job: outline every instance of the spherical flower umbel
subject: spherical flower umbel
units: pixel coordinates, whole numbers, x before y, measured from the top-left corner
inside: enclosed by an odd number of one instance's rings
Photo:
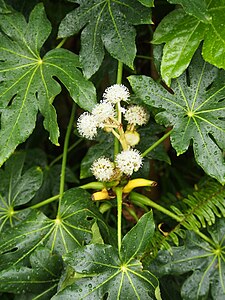
[[[130,95],[129,91],[127,87],[121,84],[114,84],[106,89],[103,95],[103,100],[111,103],[115,104],[121,101],[128,101]]]
[[[149,119],[149,114],[147,110],[143,107],[138,105],[130,105],[126,110],[124,116],[125,119],[129,124],[143,126],[141,125],[147,124],[147,123]]]
[[[94,116],[91,114],[87,112],[83,112],[85,113],[81,114],[77,121],[77,129],[80,135],[88,139],[93,139],[97,134],[97,129],[98,123]]]
[[[97,180],[102,181],[110,181],[114,174],[114,164],[107,158],[103,156],[94,161],[91,167],[91,171]]]
[[[116,165],[124,174],[125,174],[129,176],[133,174],[134,171],[138,171],[139,169],[142,165],[142,158],[140,152],[136,149],[129,149],[123,151],[116,156],[116,161],[115,159]]]
[[[92,111],[92,115],[94,116],[97,121],[99,125],[99,127],[104,127],[104,122],[108,120],[110,118],[114,118],[115,116],[115,110],[113,105],[110,102],[106,102],[102,101],[98,104],[96,104]]]

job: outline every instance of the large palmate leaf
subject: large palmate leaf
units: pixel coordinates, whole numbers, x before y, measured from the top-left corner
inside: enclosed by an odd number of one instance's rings
[[[132,25],[151,23],[150,12],[149,8],[145,7],[135,0],[124,0],[120,1],[108,0],[79,0],[73,1],[81,5],[78,8],[68,14],[63,20],[59,28],[59,37],[65,37],[70,36],[82,29],[80,58],[86,77],[91,77],[99,68],[102,62],[104,55],[104,46],[110,54],[110,55],[132,68],[136,52],[135,39],[135,30]],[[149,5],[148,1],[142,1],[145,2]]]
[[[81,189],[72,189],[65,192],[60,207],[60,217],[52,220],[43,215],[42,213],[32,210],[25,220],[18,225],[2,233],[0,237],[0,269],[5,269],[10,266],[15,265],[27,258],[39,245],[47,245],[52,252],[56,252],[62,255],[63,254],[80,246],[84,243],[90,242],[92,235],[92,225],[97,222],[102,231],[103,235],[107,237],[108,229],[96,207],[91,201],[90,196],[87,192]]]
[[[0,273],[1,280],[0,283],[0,292],[8,292],[16,294],[32,293],[34,295],[39,299],[38,296],[42,299],[49,299],[56,291],[56,290],[61,272],[63,266],[61,257],[55,254],[52,254],[49,249],[43,247],[39,247],[32,253],[29,259],[29,266],[12,266],[6,270],[2,270]]]
[[[121,253],[121,259],[117,249],[109,245],[94,244],[79,248],[65,256],[65,261],[74,270],[69,269],[70,276],[67,275],[61,290],[57,295],[53,297],[54,300],[61,299],[75,299],[79,300],[84,299],[106,299],[110,300],[123,299],[156,299],[161,299],[159,293],[157,279],[149,272],[142,269],[142,264],[137,258],[143,254],[154,232],[154,224],[151,211],[142,217],[137,224],[124,238],[122,242]]]
[[[225,68],[225,62],[224,58],[225,52],[225,44],[224,40],[225,32],[225,28],[223,25],[225,13],[225,0],[214,0],[206,2],[209,4],[207,5],[208,13],[206,17],[210,16],[209,23],[202,23],[198,17],[197,19],[196,12],[194,16],[186,13],[184,9],[176,9],[169,14],[161,21],[154,34],[152,42],[156,44],[165,43],[161,65],[161,72],[163,80],[169,85],[170,85],[171,78],[175,78],[182,74],[189,64],[193,56],[201,41],[204,40],[202,52],[205,60],[220,68]],[[191,7],[190,1],[177,1],[185,6]]]
[[[171,3],[174,4],[178,4],[182,5],[185,11],[189,14],[194,16],[200,20],[201,21],[206,23],[211,21],[211,16],[209,15],[207,7],[206,2],[205,0],[198,0],[196,3],[196,0],[167,0]]]
[[[42,183],[42,172],[40,168],[34,166],[23,172],[24,163],[25,159],[25,153],[16,153],[6,162],[4,170],[1,169],[0,176],[0,232],[5,224],[9,221],[11,226],[15,223],[20,222],[24,217],[24,211],[19,211],[15,214],[14,208],[20,205],[22,205],[30,201],[34,196],[37,191],[40,187]]]
[[[70,52],[64,49],[55,49],[50,51],[42,58],[40,52],[51,31],[51,27],[50,23],[46,17],[43,4],[38,4],[30,14],[30,16],[28,24],[22,14],[15,12],[1,14],[0,19],[0,27],[1,31],[0,36],[1,41],[0,50],[0,79],[1,83],[0,88],[0,105],[1,119],[0,142],[0,165],[3,163],[20,143],[25,141],[32,132],[35,126],[36,116],[39,109],[44,117],[44,127],[49,131],[51,140],[54,144],[58,144],[58,139],[59,133],[55,110],[52,103],[56,95],[60,93],[61,89],[57,79],[61,81],[68,90],[74,101],[87,110],[90,110],[95,102],[95,91],[93,85],[84,79],[77,67],[80,67],[77,56]]]
[[[169,92],[150,78],[145,76],[130,76],[129,80],[135,92],[146,104],[161,108],[165,111],[156,114],[156,121],[162,123],[167,126],[173,126],[173,130],[171,134],[171,141],[173,146],[176,150],[178,155],[184,153],[188,148],[192,139],[195,157],[198,164],[211,176],[225,184],[225,169],[223,151],[225,148],[225,125],[224,121],[225,113],[224,107],[225,87],[224,73],[222,72],[216,79],[217,69],[203,61],[200,57],[200,55],[196,55],[188,70],[188,74],[183,74],[177,79],[173,81],[171,86],[173,94]]]
[[[195,300],[206,299],[221,300],[225,299],[225,234],[224,229],[225,223],[224,219],[219,219],[216,224],[209,228],[209,232],[211,236],[212,243],[208,243],[204,241],[192,232],[188,232],[184,245],[179,247],[172,247],[172,253],[164,250],[159,251],[158,256],[148,268],[155,274],[160,277],[168,274],[173,275],[189,274],[184,282],[182,286],[181,293],[183,300]]]

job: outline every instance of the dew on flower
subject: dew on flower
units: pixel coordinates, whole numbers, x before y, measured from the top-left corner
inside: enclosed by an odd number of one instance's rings
[[[85,113],[81,114],[77,121],[77,129],[80,135],[88,139],[93,139],[97,134],[97,125],[98,125],[97,121],[93,115],[87,112],[83,112]]]
[[[147,110],[143,107],[138,105],[130,105],[126,110],[125,114],[124,112],[124,117],[125,119],[129,124],[143,126],[141,125],[147,124],[147,123],[149,119],[149,114]]]
[[[92,114],[95,118],[98,123],[99,127],[104,127],[104,122],[108,120],[110,118],[114,118],[115,116],[115,110],[113,105],[109,102],[102,101],[93,108],[92,113]]]
[[[125,174],[129,176],[133,174],[134,171],[138,171],[139,169],[142,165],[142,158],[140,152],[136,149],[128,149],[130,150],[125,150],[120,153],[116,156],[116,166]]]
[[[108,181],[113,177],[114,173],[114,166],[113,162],[109,161],[111,160],[103,156],[94,161],[91,167],[91,171],[97,180],[102,181]]]
[[[103,95],[103,100],[111,103],[115,104],[121,101],[125,101],[125,102],[129,100],[130,93],[127,87],[121,84],[114,84],[106,89]]]

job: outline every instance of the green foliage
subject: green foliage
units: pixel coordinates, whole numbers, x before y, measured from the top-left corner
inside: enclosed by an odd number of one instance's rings
[[[132,299],[154,299],[156,289],[158,285],[157,280],[150,272],[142,269],[141,262],[136,259],[141,256],[154,233],[154,225],[152,211],[143,216],[127,235],[123,238],[120,255],[118,255],[118,251],[111,246],[107,245],[89,245],[78,249],[64,256],[67,264],[72,267],[73,271],[69,279],[66,275],[66,281],[74,282],[61,291],[52,299],[61,299],[77,297],[80,299],[101,299],[106,295],[112,299],[124,299],[128,297],[132,297]],[[155,296],[157,300],[162,299],[158,296]],[[65,281],[62,285],[68,285]]]
[[[197,18],[201,21],[207,23],[209,23],[211,20],[212,19],[208,11],[207,5],[205,0],[200,0],[197,4],[195,0],[170,0],[168,1],[172,4],[180,4],[184,8],[185,12]]]
[[[21,14],[17,12],[13,12],[2,14],[0,19],[1,37],[1,42],[0,53],[2,62],[1,63],[0,76],[1,81],[0,92],[1,96],[0,107],[2,112],[1,117],[0,145],[1,149],[0,158],[0,166],[4,162],[20,143],[24,142],[32,132],[35,126],[36,116],[39,109],[44,117],[44,126],[49,132],[51,141],[55,144],[58,144],[59,129],[58,128],[55,109],[52,104],[55,97],[61,90],[59,83],[52,77],[54,76],[60,80],[67,88],[72,98],[82,107],[89,109],[95,101],[95,93],[93,85],[85,80],[77,69],[80,65],[77,56],[67,50],[61,49],[54,49],[48,52],[42,58],[40,52],[41,48],[51,32],[51,25],[46,17],[43,5],[39,3],[31,13],[28,24]]]
[[[1,279],[0,288],[2,291],[14,293],[19,294],[27,292],[34,294],[34,297],[42,297],[42,299],[48,299],[55,293],[59,278],[62,268],[62,261],[60,256],[51,253],[49,249],[42,247],[38,247],[30,256],[30,266],[12,266],[6,270],[0,272]]]
[[[210,295],[214,300],[219,300],[224,298],[225,290],[224,281],[225,283],[224,272],[225,263],[224,258],[224,219],[219,219],[217,223],[208,229],[210,236],[210,243],[204,242],[192,232],[187,232],[187,237],[184,241],[184,245],[179,247],[172,247],[172,253],[165,251],[160,251],[158,257],[149,267],[151,271],[159,276],[163,276],[169,274],[176,275],[184,274],[189,272],[189,275],[182,285],[181,292],[182,299],[188,300],[195,299],[209,299]]]
[[[84,73],[87,78],[91,77],[99,68],[103,60],[105,47],[112,57],[121,61],[133,69],[133,62],[136,54],[135,37],[135,31],[132,25],[143,24],[151,24],[150,11],[135,0],[110,1],[94,0],[89,1],[81,0],[73,2],[80,3],[80,7],[67,14],[60,25],[59,32],[59,37],[67,37],[79,32],[82,28],[80,58]],[[152,6],[152,1],[144,1],[147,6]]]
[[[5,300],[93,299],[100,300],[148,299],[155,300],[221,300],[225,298],[224,230],[225,226],[225,129],[224,24],[225,0],[89,0],[44,0],[0,0],[0,253],[0,299]]]
[[[167,126],[173,126],[173,130],[171,134],[171,142],[178,155],[186,152],[192,140],[196,160],[206,173],[215,178],[224,184],[225,182],[225,169],[223,153],[225,146],[223,137],[224,133],[224,102],[223,100],[225,96],[224,73],[217,75],[217,69],[203,61],[198,53],[194,58],[188,70],[189,71],[173,81],[171,86],[172,92],[168,91],[149,77],[143,76],[130,76],[129,79],[135,93],[147,104],[164,110],[156,115],[156,121]]]
[[[164,237],[159,231],[156,231],[154,237],[151,241],[152,247],[151,247],[153,252],[157,252],[157,250],[163,248],[168,249],[171,253],[171,243],[178,246],[185,235],[185,229],[198,231],[199,229],[214,225],[217,221],[218,218],[225,218],[225,202],[224,204],[225,192],[224,187],[217,182],[211,179],[206,179],[203,183],[199,183],[198,189],[191,194],[188,195],[188,197],[183,198],[182,201],[177,201],[170,205],[170,209],[179,217],[175,225],[171,228],[169,232],[166,232]],[[147,260],[152,258],[151,257],[147,257]]]
[[[8,220],[12,227],[14,223],[21,222],[25,216],[23,211],[15,213],[14,208],[22,205],[30,201],[34,196],[37,191],[40,187],[42,183],[42,173],[41,169],[35,166],[23,172],[24,163],[25,159],[25,153],[16,153],[7,161],[5,165],[5,169],[0,171],[0,232],[5,226],[9,225]]]
[[[169,1],[173,3],[180,3],[184,5],[184,9],[179,8],[173,11],[165,17],[155,31],[153,38],[153,43],[160,44],[165,43],[161,65],[161,72],[163,80],[170,85],[171,79],[180,76],[188,66],[194,54],[202,40],[204,40],[202,54],[205,60],[219,68],[225,68],[224,59],[224,54],[225,50],[223,37],[225,33],[225,29],[223,25],[223,20],[225,12],[224,4],[225,4],[224,0],[219,1],[215,0],[211,1],[200,1],[200,5],[193,1]],[[205,8],[205,3],[207,3],[207,11]]]
[[[81,245],[81,244],[90,242],[92,235],[92,226],[94,222],[98,221],[99,225],[106,237],[108,234],[108,229],[101,215],[88,198],[89,194],[81,189],[71,189],[65,193],[60,206],[60,216],[55,219],[49,219],[41,212],[33,210],[26,216],[26,220],[24,220],[17,225],[2,233],[0,244],[1,262],[0,264],[2,269],[12,265],[10,264],[16,265],[25,260],[29,254],[33,252],[39,245],[45,244],[51,251],[55,251],[61,255]]]

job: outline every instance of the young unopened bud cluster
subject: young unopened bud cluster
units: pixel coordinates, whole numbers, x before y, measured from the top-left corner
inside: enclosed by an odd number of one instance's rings
[[[142,159],[141,155],[138,150],[134,149],[129,149],[131,150],[125,150],[121,152],[116,156],[115,163],[111,162],[108,158],[102,157],[101,157],[94,161],[92,165],[91,170],[96,179],[100,181],[109,181],[115,178],[115,174],[121,173],[120,174],[120,175],[124,174],[128,176],[130,176],[135,172],[139,170],[139,169],[142,165]]]

